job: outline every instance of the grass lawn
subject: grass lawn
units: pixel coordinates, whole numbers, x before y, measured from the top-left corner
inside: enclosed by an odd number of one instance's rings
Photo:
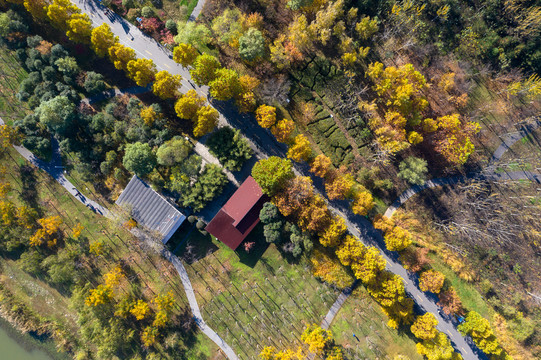
[[[297,264],[288,262],[274,245],[267,246],[261,233],[261,225],[247,238],[258,243],[249,255],[242,250],[233,251],[215,239],[189,227],[180,230],[171,245],[173,249],[184,240],[177,253],[185,261],[204,319],[237,353],[243,359],[256,359],[263,346],[270,345],[280,349],[295,348],[301,343],[300,336],[306,324],[320,323],[340,293],[315,279],[302,261]],[[356,290],[357,295],[349,298],[333,323],[331,329],[339,344],[344,345],[351,359],[360,359],[363,353],[366,359],[375,359],[374,354],[406,354],[412,359],[421,359],[416,353],[414,341],[386,326],[387,318],[363,288]],[[349,341],[353,331],[361,338],[362,346],[357,346]],[[354,311],[363,308],[362,317]]]
[[[98,259],[94,259],[95,267],[87,266],[89,258],[83,257],[80,261],[82,266],[78,271],[86,272],[87,278],[93,282],[101,281],[101,275],[121,261],[130,280],[126,282],[126,288],[118,291],[137,291],[143,297],[148,299],[156,294],[172,291],[179,313],[189,308],[178,274],[172,265],[119,226],[101,216],[95,214],[75,199],[47,174],[30,166],[25,167],[29,173],[23,179],[18,165],[26,165],[25,160],[11,147],[8,156],[4,156],[0,164],[6,167],[6,180],[13,186],[9,197],[17,206],[23,203],[22,196],[31,194],[36,206],[43,212],[39,216],[60,215],[64,221],[63,227],[67,231],[80,222],[85,228],[79,241],[85,241],[83,237],[87,238],[89,242],[100,241],[104,242],[104,253]],[[74,334],[79,330],[76,322],[77,314],[68,305],[70,301],[70,292],[29,275],[20,269],[15,258],[2,258],[0,260],[1,269],[0,282],[8,288],[19,299],[43,317],[56,320]],[[197,334],[196,341],[189,350],[192,358],[197,358],[205,353],[211,357],[218,352],[218,347],[203,334]]]
[[[13,51],[9,50],[6,46],[0,44],[0,116],[5,122],[10,123],[15,120],[25,117],[29,112],[28,105],[19,101],[15,96],[19,90],[19,84],[27,77],[27,73],[20,65]]]
[[[431,260],[431,265],[434,269],[444,274],[447,282],[449,281],[456,291],[463,305],[466,310],[473,310],[477,312],[487,319],[491,319],[494,312],[488,305],[474,285],[458,277],[454,271],[446,265],[434,254],[430,253],[428,256]]]
[[[362,286],[359,286],[345,302],[330,327],[337,343],[343,346],[345,357],[349,359],[393,359],[397,355],[405,355],[409,360],[423,359],[417,352],[413,339],[398,331],[387,326],[387,318]],[[358,339],[354,338],[353,333]]]
[[[217,240],[208,236],[204,236],[197,230],[192,231],[179,253],[187,262],[186,267],[191,279],[202,314],[205,320],[237,353],[243,359],[256,358],[263,347],[269,345],[279,348],[294,347],[300,345],[300,336],[306,324],[315,323],[319,324],[338,295],[338,291],[316,280],[302,264],[288,264],[274,245],[268,246],[263,239],[260,226],[248,237],[259,244],[248,255],[242,250],[234,252]]]

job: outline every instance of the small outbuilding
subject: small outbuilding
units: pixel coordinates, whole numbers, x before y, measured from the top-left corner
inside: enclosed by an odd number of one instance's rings
[[[268,197],[264,195],[261,188],[250,175],[242,184],[205,228],[211,234],[235,251],[238,247],[259,222],[259,214],[265,202],[268,201]]]
[[[164,245],[170,239],[186,218],[182,213],[141,179],[134,175],[115,203],[122,207],[129,207],[130,209],[132,218],[140,225],[150,231],[161,235]]]

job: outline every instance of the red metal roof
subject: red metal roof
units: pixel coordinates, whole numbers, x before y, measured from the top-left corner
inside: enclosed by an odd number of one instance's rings
[[[255,180],[250,175],[243,183],[206,227],[207,231],[232,249],[235,250],[259,222],[259,213],[263,205],[267,201],[267,197],[263,194],[261,189]]]

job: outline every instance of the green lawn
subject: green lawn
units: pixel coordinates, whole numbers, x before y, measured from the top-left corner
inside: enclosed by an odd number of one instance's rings
[[[429,254],[428,257],[432,260],[431,265],[435,270],[444,274],[446,279],[455,289],[465,309],[469,310],[473,310],[477,312],[487,319],[491,319],[494,312],[488,305],[474,285],[458,277],[454,271],[446,265],[434,254]]]
[[[257,229],[249,236],[260,245],[252,250],[252,254],[247,254],[242,251],[234,252],[218,241],[195,230],[191,232],[189,238],[179,255],[183,255],[191,264],[186,264],[204,319],[243,359],[256,358],[263,346],[270,345],[280,348],[295,347],[300,344],[300,336],[306,324],[315,323],[319,324],[338,295],[338,291],[317,281],[302,264],[290,264],[283,259],[274,245],[267,247],[261,234],[261,229]],[[201,256],[200,260],[191,260]]]
[[[392,359],[399,355],[405,355],[409,360],[423,359],[416,351],[414,340],[405,334],[387,326],[387,318],[362,286],[359,286],[345,302],[342,308],[336,316],[330,328],[338,344],[342,345],[345,349],[344,353],[348,359]],[[353,333],[358,339],[354,338]]]
[[[4,45],[0,44],[0,116],[5,122],[10,123],[15,120],[20,119],[29,113],[28,105],[19,101],[15,96],[18,93],[19,85],[27,76],[27,72],[22,68],[17,59],[14,52],[10,50]]]
[[[177,254],[183,257],[205,321],[244,359],[256,358],[263,346],[270,345],[280,349],[295,348],[301,344],[300,336],[306,324],[320,323],[338,296],[338,291],[320,282],[310,274],[310,270],[302,261],[298,264],[290,263],[282,257],[275,245],[267,246],[263,239],[259,225],[248,238],[258,243],[252,254],[247,254],[242,250],[235,252],[213,238],[187,226],[181,230],[173,240],[172,249],[185,240]],[[378,306],[367,294],[364,289],[360,289],[355,296],[350,297],[332,325],[331,329],[339,344],[344,346],[351,359],[356,359],[364,353],[371,360],[378,351],[382,354],[406,354],[413,360],[418,359],[413,340],[386,326],[387,319]],[[363,345],[355,346],[349,341],[352,331],[362,338]],[[370,351],[364,337],[369,335]],[[360,308],[364,311],[360,316],[354,311]]]
[[[123,262],[125,271],[129,274],[129,280],[120,291],[125,292],[137,288],[142,297],[149,299],[156,294],[172,291],[175,298],[178,314],[189,308],[178,274],[172,265],[119,226],[99,215],[95,214],[75,199],[47,174],[32,167],[31,175],[27,175],[21,180],[19,165],[26,165],[25,160],[11,147],[8,155],[0,159],[0,164],[6,167],[6,180],[13,186],[9,196],[11,201],[18,205],[23,204],[22,195],[34,194],[34,201],[43,212],[42,216],[59,215],[63,218],[63,229],[68,232],[79,222],[84,226],[81,241],[86,237],[89,242],[102,241],[105,249],[103,255],[96,259],[82,259],[81,264],[95,263],[94,267],[84,266],[76,271],[86,272],[89,279],[101,280],[101,274],[109,270],[117,263]],[[0,258],[1,273],[0,282],[7,288],[21,301],[45,318],[58,322],[74,334],[79,330],[76,324],[77,315],[70,306],[69,292],[61,291],[43,280],[35,278],[20,270],[16,260],[8,258]],[[218,352],[217,346],[202,334],[196,334],[196,340],[190,347],[190,358],[200,358],[204,353],[211,357]]]

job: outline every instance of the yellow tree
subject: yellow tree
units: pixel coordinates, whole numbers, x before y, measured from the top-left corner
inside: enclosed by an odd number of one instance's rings
[[[35,220],[37,217],[37,212],[33,209],[25,205],[22,206],[17,208],[16,212],[17,222],[19,225],[24,227],[28,229],[30,229],[34,226],[35,222]]]
[[[93,29],[91,35],[91,47],[98,57],[105,57],[108,53],[109,49],[118,42],[118,37],[115,36],[108,25],[105,23]]]
[[[259,125],[264,128],[269,128],[273,126],[276,122],[276,108],[271,106],[266,105],[262,105],[257,108],[256,113],[256,119]]]
[[[214,79],[209,83],[209,89],[211,96],[218,100],[225,101],[230,99],[239,94],[241,90],[241,87],[238,73],[236,71],[229,69],[222,68],[217,70],[216,70]]]
[[[193,68],[189,71],[192,78],[197,85],[208,85],[211,81],[215,79],[216,71],[221,68],[221,63],[213,56],[208,54],[198,55],[193,64]]]
[[[73,229],[72,230],[71,237],[76,240],[81,236],[83,229],[84,231],[84,227],[81,223],[77,223]]]
[[[387,271],[384,271],[379,274],[377,281],[372,281],[368,283],[367,289],[370,295],[381,305],[385,307],[392,307],[396,303],[403,301],[405,297],[404,285],[402,279],[399,275],[393,274]]]
[[[154,63],[151,59],[145,59],[141,58],[141,59],[132,60],[128,62],[127,67],[128,72],[128,76],[135,81],[137,85],[142,86],[147,86],[150,82],[154,81],[156,74],[156,67]]]
[[[194,62],[198,55],[198,52],[196,48],[189,44],[181,43],[173,49],[173,60],[178,63],[185,67],[191,66]]]
[[[16,219],[16,208],[11,202],[2,200],[0,202],[0,211],[1,221],[4,226],[10,226]]]
[[[127,66],[129,62],[136,59],[135,51],[134,50],[119,43],[115,43],[109,47],[108,50],[110,60],[112,61],[116,69],[121,70],[127,71]]]
[[[152,125],[159,117],[159,115],[155,110],[153,106],[146,106],[148,107],[143,107],[140,112],[140,115],[144,122],[146,126],[152,126]]]
[[[159,329],[153,326],[147,326],[143,331],[141,335],[141,340],[144,345],[144,346],[149,347],[153,346],[157,341],[159,334]]]
[[[263,360],[273,360],[274,358],[275,353],[277,352],[276,348],[275,348],[271,346],[265,346],[259,355],[259,357]]]
[[[438,324],[437,320],[433,314],[427,312],[423,316],[418,316],[414,322],[411,326],[411,332],[418,338],[422,340],[431,340],[435,338],[438,332],[436,328]]]
[[[200,97],[195,90],[190,90],[178,99],[175,104],[175,111],[178,117],[184,119],[190,119],[194,120],[196,118],[198,110],[202,107],[205,102],[204,98]]]
[[[279,142],[285,143],[289,141],[291,135],[295,128],[295,125],[293,121],[288,119],[283,119],[279,121],[275,124],[275,125],[271,127],[271,132],[276,138]]]
[[[31,15],[34,19],[39,20],[44,20],[48,18],[47,13],[47,9],[49,5],[49,1],[45,0],[24,0],[23,4],[25,8]]]
[[[319,239],[320,243],[324,246],[329,247],[333,247],[339,245],[342,235],[346,232],[347,228],[345,221],[342,217],[334,217],[331,221],[329,226],[324,230]]]
[[[80,14],[80,9],[76,6],[69,0],[52,0],[51,4],[47,8],[47,15],[52,25],[61,30],[65,32],[68,28],[68,20],[75,14]]]
[[[197,116],[193,132],[194,136],[199,137],[204,135],[208,133],[214,129],[218,123],[219,115],[218,111],[211,106],[207,105],[201,107],[197,112]]]
[[[385,269],[386,262],[377,248],[370,246],[366,250],[362,258],[355,262],[351,264],[351,268],[355,275],[355,277],[359,279],[365,283],[368,283],[376,280],[377,276]]]
[[[354,185],[355,181],[352,175],[348,173],[344,173],[344,169],[341,169],[334,178],[329,180],[325,182],[325,190],[327,195],[331,200],[338,199],[342,200],[350,196]]]
[[[96,288],[90,290],[90,294],[88,296],[85,300],[85,304],[88,306],[97,306],[101,304],[105,304],[111,300],[113,296],[112,289],[105,285],[101,284]]]
[[[423,291],[429,291],[438,294],[443,286],[445,280],[445,276],[441,273],[437,271],[433,270],[428,270],[420,274],[419,284],[419,288]]]
[[[309,351],[316,354],[322,354],[326,348],[331,344],[333,339],[331,331],[326,330],[315,324],[311,325],[308,325],[301,336],[302,341],[309,346]]]
[[[374,207],[374,202],[372,194],[367,190],[361,186],[361,189],[357,189],[354,194],[353,197],[352,209],[353,213],[362,216],[366,216],[370,210]]]
[[[399,226],[395,226],[391,231],[386,232],[384,238],[386,246],[389,251],[401,251],[407,248],[412,242],[412,237],[411,233],[407,230]]]
[[[59,231],[59,227],[63,222],[60,216],[50,216],[44,218],[38,219],[38,224],[42,227],[37,230],[35,234],[30,238],[30,242],[31,246],[38,246],[42,245],[45,240],[48,240],[48,246],[55,246],[57,239],[51,237]]]
[[[135,302],[130,310],[130,312],[136,319],[137,320],[142,320],[146,318],[150,313],[150,308],[148,304],[144,301],[140,299]]]
[[[419,278],[419,288],[423,291],[429,291],[438,294],[443,286],[443,284],[445,281],[445,275],[444,275],[438,271],[434,270],[429,270],[422,272]]]
[[[319,154],[319,155],[315,157],[311,164],[310,172],[319,177],[324,178],[328,173],[331,167],[332,163],[330,158],[323,154]]]
[[[341,265],[340,261],[335,257],[328,254],[322,251],[314,250],[310,255],[310,262],[312,273],[315,276],[319,278],[323,281],[334,285],[339,288],[344,288],[351,285],[354,280],[351,275],[347,272],[345,267]]]
[[[22,134],[16,129],[8,125],[0,125],[0,145],[2,149],[6,149],[11,146],[15,144],[15,145],[19,144],[22,139]]]
[[[327,205],[324,198],[317,194],[311,197],[308,206],[303,207],[300,212],[298,216],[298,224],[302,230],[318,233],[322,231],[328,224],[330,220],[330,214],[328,210]]]
[[[113,289],[119,285],[121,281],[125,278],[125,276],[120,265],[116,265],[115,267],[108,272],[103,275],[103,277],[105,285],[111,289]]]
[[[69,39],[75,42],[87,44],[90,43],[91,35],[93,29],[91,20],[87,14],[73,14],[67,22],[68,29],[66,33]]]
[[[256,105],[256,98],[254,93],[254,89],[258,87],[260,82],[257,78],[246,75],[244,75],[239,78],[240,87],[240,91],[235,95],[235,101],[238,108],[240,112],[250,112],[254,110]]]
[[[473,122],[468,122],[462,123],[459,118],[459,114],[453,114],[445,116],[436,119],[438,131],[436,135],[436,150],[442,154],[448,161],[454,164],[464,164],[467,160],[469,156],[474,150],[474,146],[471,139],[474,135],[480,131],[480,124]]]
[[[422,355],[423,355],[429,360],[461,360],[462,356],[455,352],[449,340],[445,334],[441,332],[438,332],[434,339],[430,340],[423,341],[416,344],[417,352]]]
[[[162,99],[167,99],[171,98],[176,97],[178,93],[178,89],[181,85],[182,76],[178,75],[173,75],[164,70],[157,73],[155,77],[155,81],[152,87],[152,91],[156,95]]]
[[[287,153],[287,157],[295,161],[307,161],[311,155],[312,151],[308,138],[304,134],[299,134],[294,138],[293,143],[289,148]]]

